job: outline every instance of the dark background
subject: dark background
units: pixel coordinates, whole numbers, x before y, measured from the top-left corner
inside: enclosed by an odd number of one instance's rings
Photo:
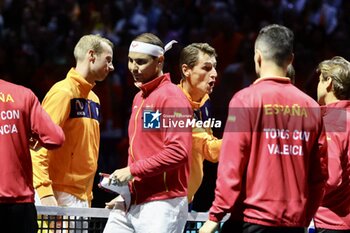
[[[127,55],[129,44],[135,36],[143,32],[152,32],[161,38],[164,44],[175,38],[178,42],[166,55],[165,72],[170,72],[174,83],[178,83],[180,79],[178,64],[179,53],[183,47],[193,42],[207,42],[215,48],[218,54],[218,77],[216,86],[212,95],[213,115],[216,119],[226,121],[228,103],[234,93],[252,82],[256,79],[253,60],[253,48],[256,35],[260,28],[270,23],[279,23],[291,28],[295,34],[295,59],[293,64],[296,70],[295,85],[315,99],[318,79],[315,74],[315,69],[320,61],[338,55],[350,60],[350,16],[350,0],[228,0],[224,1],[182,0],[84,0],[0,0],[0,78],[31,88],[41,101],[53,83],[65,78],[66,73],[74,66],[73,47],[83,34],[98,33],[110,39],[115,44],[114,61],[115,71],[104,81],[96,85],[94,90],[100,98],[102,107],[101,144],[98,172],[111,172],[126,165],[128,144],[127,127],[132,99],[137,91],[127,69]],[[205,163],[205,179],[195,198],[194,210],[205,211],[210,207],[213,197],[217,164]],[[95,185],[93,207],[104,207],[104,203],[114,196],[98,189]],[[217,137],[222,137],[222,128],[214,131]]]

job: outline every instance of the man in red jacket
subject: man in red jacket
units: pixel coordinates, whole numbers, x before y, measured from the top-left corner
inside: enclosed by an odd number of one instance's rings
[[[317,232],[329,233],[344,232],[350,232],[350,162],[349,164],[350,156],[349,152],[350,145],[350,63],[342,57],[336,57],[321,62],[318,67],[318,72],[320,73],[318,87],[317,91],[318,95],[318,101],[323,107],[323,116],[328,142],[328,170],[329,176],[326,187],[326,192],[322,202],[315,216],[314,220]]]
[[[320,109],[318,104],[311,98],[295,87],[286,76],[288,66],[293,60],[293,32],[284,26],[276,25],[270,25],[261,29],[256,39],[254,60],[258,79],[250,86],[237,93],[231,100],[219,159],[218,174],[215,193],[215,199],[209,212],[209,219],[202,227],[199,232],[203,233],[214,232],[226,213],[231,213],[231,218],[224,225],[222,232],[241,232],[245,233],[260,232],[281,232],[303,233],[317,209],[323,195],[324,185],[327,178],[326,141]]]
[[[29,148],[30,144],[30,140],[37,142],[37,145],[33,145],[36,149],[42,146],[50,149],[54,149],[62,145],[65,139],[63,131],[60,127],[53,123],[50,117],[41,106],[37,98],[32,91],[24,87],[10,83],[0,79],[0,178],[0,211],[1,227],[1,232],[10,232],[33,233],[37,233],[37,215],[34,203],[34,194],[32,164]]]
[[[128,57],[128,67],[134,79],[135,84],[140,90],[133,99],[132,111],[129,124],[129,153],[128,166],[113,172],[112,179],[118,184],[129,184],[131,195],[131,205],[127,212],[116,208],[111,211],[104,233],[110,233],[114,232],[123,233],[143,232],[174,233],[182,232],[186,223],[188,214],[187,187],[192,141],[191,133],[193,129],[185,126],[192,117],[192,109],[184,94],[176,85],[171,82],[169,73],[163,73],[162,69],[164,64],[164,54],[168,47],[163,45],[162,41],[156,36],[150,33],[144,33],[133,40],[130,46]]]

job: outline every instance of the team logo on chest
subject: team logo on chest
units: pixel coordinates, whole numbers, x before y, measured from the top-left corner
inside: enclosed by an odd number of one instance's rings
[[[82,98],[73,98],[75,99],[71,99],[71,105],[70,118],[89,118],[94,119],[100,122],[101,117],[100,114],[100,104],[97,103],[91,100],[86,99]]]

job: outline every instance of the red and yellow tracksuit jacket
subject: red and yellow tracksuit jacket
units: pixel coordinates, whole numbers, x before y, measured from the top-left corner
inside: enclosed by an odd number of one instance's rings
[[[0,79],[0,157],[1,161],[0,166],[0,203],[34,203],[34,194],[32,168],[32,163],[29,148],[29,139],[32,137],[38,140],[42,146],[50,148],[56,148],[62,145],[64,141],[64,135],[61,128],[52,122],[49,116],[41,106],[37,98],[31,90],[22,86],[16,85]]]
[[[230,102],[228,116],[223,137],[223,142],[220,154],[214,202],[209,212],[209,219],[216,222],[221,220],[227,212],[231,212],[231,218],[259,225],[286,227],[307,227],[317,209],[323,196],[325,183],[328,177],[327,166],[327,145],[320,107],[315,101],[291,84],[290,79],[281,77],[260,78],[250,86],[236,93]]]
[[[193,114],[190,106],[186,98],[180,89],[170,81],[170,74],[165,74],[157,78],[144,84],[140,87],[141,91],[137,93],[133,101],[131,117],[129,123],[129,152],[128,165],[134,178],[129,184],[131,193],[132,203],[138,204],[155,200],[161,200],[179,197],[185,197],[187,194],[187,186],[191,153],[192,138],[191,135],[191,128],[187,127],[181,127],[177,124],[182,124]]]
[[[326,193],[320,206],[314,218],[315,225],[317,228],[321,228],[335,230],[350,230],[350,162],[349,164],[350,156],[350,100],[342,100],[324,106],[323,117],[327,136],[328,148],[328,170],[329,176],[326,187]]]

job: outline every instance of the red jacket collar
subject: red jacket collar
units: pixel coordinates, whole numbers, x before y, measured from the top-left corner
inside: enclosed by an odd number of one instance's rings
[[[324,116],[328,114],[329,114],[329,112],[335,109],[343,109],[350,108],[350,100],[341,100],[325,105],[321,106],[322,114]]]
[[[139,88],[142,92],[142,97],[145,98],[153,91],[158,87],[164,82],[171,81],[169,72],[164,74],[146,83],[142,84]]]
[[[284,83],[291,83],[291,80],[289,78],[285,77],[281,77],[275,76],[277,77],[265,77],[256,79],[253,84],[254,84],[264,81],[272,81]]]
[[[325,105],[325,107],[333,107],[342,108],[346,108],[350,107],[350,100],[341,100]]]

